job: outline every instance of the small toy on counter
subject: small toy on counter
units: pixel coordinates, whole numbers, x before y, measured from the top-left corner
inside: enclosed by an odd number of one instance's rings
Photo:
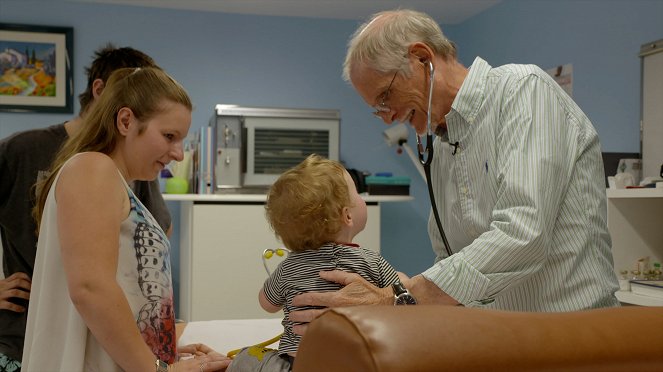
[[[649,265],[650,261],[649,257],[645,257],[637,260],[634,270],[620,270],[620,275],[618,279],[621,292],[622,291],[634,291],[634,284],[640,289],[642,285],[649,286],[660,287],[660,282],[663,281],[663,270],[660,262],[654,262],[651,266]]]

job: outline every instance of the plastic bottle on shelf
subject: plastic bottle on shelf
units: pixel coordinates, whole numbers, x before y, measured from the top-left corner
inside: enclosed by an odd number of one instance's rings
[[[620,276],[618,279],[619,286],[621,291],[630,291],[630,286],[629,275],[628,277],[629,271],[627,270],[621,270],[620,272]]]
[[[636,266],[636,270],[639,271],[638,277],[633,279],[647,280],[649,276],[649,257],[645,257],[647,258],[642,258],[638,260]]]
[[[653,265],[652,276],[652,280],[663,280],[663,273],[660,262],[655,262]]]

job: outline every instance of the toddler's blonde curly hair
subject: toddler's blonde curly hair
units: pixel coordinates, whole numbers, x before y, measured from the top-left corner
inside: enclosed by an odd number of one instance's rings
[[[267,218],[276,235],[290,251],[302,251],[312,249],[317,249],[325,243],[332,241],[342,228],[343,207],[352,207],[347,183],[344,176],[346,171],[341,163],[312,154],[299,164],[282,174],[270,189],[265,207]]]

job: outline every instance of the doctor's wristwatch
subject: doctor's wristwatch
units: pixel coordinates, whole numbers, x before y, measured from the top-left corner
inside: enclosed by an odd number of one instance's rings
[[[416,305],[417,303],[416,299],[410,293],[400,281],[392,284],[392,288],[394,295],[394,305]]]

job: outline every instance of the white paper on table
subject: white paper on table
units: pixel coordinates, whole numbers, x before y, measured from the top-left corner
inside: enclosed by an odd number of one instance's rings
[[[284,332],[281,323],[282,318],[273,318],[271,319],[252,319],[230,320],[198,321],[188,323],[178,341],[179,346],[197,343],[202,343],[210,347],[220,353],[225,354],[229,351],[253,345],[266,341]],[[267,347],[278,349],[278,342]]]

